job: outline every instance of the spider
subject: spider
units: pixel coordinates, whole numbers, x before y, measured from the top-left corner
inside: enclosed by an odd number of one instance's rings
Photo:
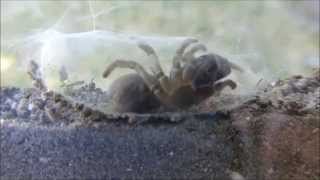
[[[120,59],[114,61],[107,67],[103,73],[103,77],[107,78],[114,69],[119,68],[128,68],[134,70],[135,73],[125,75],[120,77],[113,82],[110,87],[110,92],[112,99],[114,112],[128,112],[143,113],[152,112],[162,107],[176,110],[185,109],[193,105],[198,104],[214,94],[219,94],[227,85],[233,89],[237,87],[236,83],[230,79],[222,80],[231,73],[231,68],[242,71],[240,67],[230,62],[225,58],[213,53],[207,53],[195,58],[195,53],[199,51],[206,51],[206,47],[195,39],[185,39],[177,50],[172,61],[172,68],[169,75],[166,75],[160,65],[158,56],[153,48],[149,45],[143,42],[138,42],[138,47],[143,50],[154,63],[154,67],[151,69],[151,73],[147,72],[139,63],[133,61]],[[187,47],[194,44],[187,52]]]

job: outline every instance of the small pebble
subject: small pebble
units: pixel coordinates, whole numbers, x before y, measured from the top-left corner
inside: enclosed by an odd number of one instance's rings
[[[45,157],[40,157],[39,160],[41,163],[48,163],[50,159]]]
[[[314,134],[318,132],[319,130],[319,128],[315,128],[312,132]]]
[[[127,168],[127,169],[125,170],[129,172],[133,170],[131,168]]]

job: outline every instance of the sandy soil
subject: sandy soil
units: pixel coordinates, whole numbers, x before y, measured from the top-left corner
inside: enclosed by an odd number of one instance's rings
[[[73,94],[78,97],[80,92],[87,97],[92,97],[85,100],[76,102],[59,94],[51,92],[43,93],[34,89],[20,89],[7,87],[1,88],[1,179],[10,179],[33,178],[37,179],[96,178],[103,178],[110,179],[114,178],[163,179],[173,178],[182,179],[284,179],[319,179],[320,175],[319,143],[320,123],[319,115],[320,103],[320,76],[310,78],[297,76],[271,84],[256,94],[248,96],[224,94],[219,97],[213,97],[199,106],[191,108],[188,112],[144,114],[106,114],[88,107],[82,103],[98,101],[102,99],[107,102],[109,96],[91,85]],[[86,95],[86,88],[92,88],[96,94]]]

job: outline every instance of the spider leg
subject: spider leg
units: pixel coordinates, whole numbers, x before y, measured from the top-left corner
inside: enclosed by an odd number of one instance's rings
[[[155,77],[159,82],[161,87],[166,93],[170,95],[173,91],[173,87],[171,82],[170,80],[165,74],[160,64],[158,56],[156,54],[154,49],[149,45],[143,42],[138,42],[138,44],[139,48],[143,50],[155,63],[155,65],[153,69],[152,67],[152,71]]]
[[[183,57],[183,55],[185,51],[185,49],[193,43],[199,42],[198,41],[198,40],[189,38],[183,41],[181,45],[180,45],[176,51],[175,55],[173,59],[172,70],[171,68],[170,75],[170,79],[173,84],[175,84],[176,88],[181,84],[182,80],[182,68],[181,64]]]
[[[219,95],[222,90],[227,86],[228,86],[232,89],[235,89],[237,86],[237,84],[233,81],[229,79],[223,81],[221,81],[214,84],[213,87],[214,93],[217,95]]]
[[[184,40],[180,46],[176,51],[176,56],[182,56],[186,48],[193,43],[199,42],[197,41],[199,40],[190,38],[185,40]]]
[[[173,59],[173,68],[179,69],[180,67],[181,69],[181,64],[180,64],[182,60],[184,52],[187,47],[193,43],[195,43],[199,41],[195,39],[187,39],[185,40],[184,40],[180,46],[176,51],[176,53]]]
[[[143,79],[147,84],[150,84],[155,83],[153,82],[157,80],[152,76],[139,64],[137,62],[125,60],[116,60],[107,67],[103,73],[103,77],[106,78],[117,68],[127,68],[135,70]]]
[[[202,44],[197,44],[194,46],[188,51],[183,55],[182,61],[185,61],[183,62],[188,63],[192,61],[192,59],[193,61],[195,57],[194,56],[196,52],[201,51],[205,51],[208,49]]]
[[[159,75],[164,74],[163,69],[162,69],[160,64],[159,59],[155,51],[150,45],[143,42],[138,42],[138,47],[144,51],[150,58],[151,59],[153,60],[155,67],[152,69],[153,73],[157,76],[161,76]]]
[[[163,90],[157,78],[151,75],[139,64],[137,62],[125,60],[116,60],[107,67],[103,73],[103,77],[106,78],[111,74],[111,72],[117,68],[127,68],[135,70],[144,81],[148,88],[157,96],[160,101],[166,105],[171,106],[170,96]]]

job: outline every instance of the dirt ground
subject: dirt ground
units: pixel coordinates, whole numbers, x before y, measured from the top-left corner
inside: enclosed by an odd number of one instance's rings
[[[53,92],[42,93],[35,89],[20,89],[12,87],[2,87],[0,92],[1,98],[1,179],[19,179],[23,178],[46,179],[65,179],[69,178],[84,179],[122,179],[126,178],[141,179],[230,179],[234,180],[251,179],[275,179],[318,180],[320,176],[320,121],[319,117],[320,103],[320,78],[318,73],[313,77],[307,77],[295,76],[288,79],[278,81],[263,88],[255,94],[250,96],[223,94],[218,97],[212,97],[207,101],[185,112],[144,114],[121,114],[111,113],[107,114],[91,108],[83,104],[93,104],[99,101],[108,102],[108,94],[90,84],[77,91],[69,92],[70,97],[87,97],[87,99],[80,98],[77,102],[66,97]]]

